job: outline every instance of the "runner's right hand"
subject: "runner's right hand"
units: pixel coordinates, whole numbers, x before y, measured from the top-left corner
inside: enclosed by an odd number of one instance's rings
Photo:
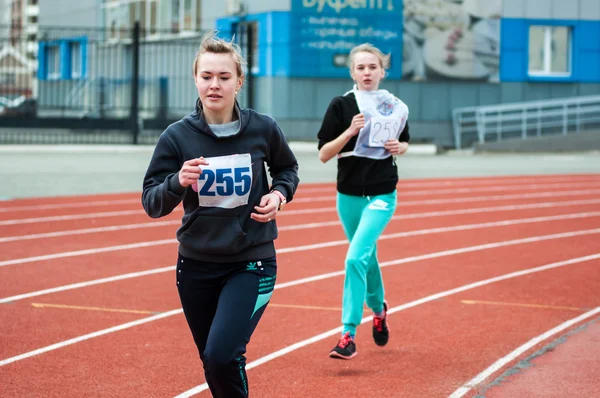
[[[202,169],[198,166],[205,165],[209,165],[208,161],[202,157],[185,161],[179,173],[179,182],[182,187],[187,187],[195,183],[196,183],[202,172]]]
[[[365,125],[365,118],[364,114],[360,113],[353,117],[351,124],[348,130],[349,130],[350,136],[354,136],[358,134],[361,128],[362,129]]]

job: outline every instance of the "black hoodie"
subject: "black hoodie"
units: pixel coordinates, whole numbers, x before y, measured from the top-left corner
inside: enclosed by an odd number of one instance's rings
[[[384,159],[373,159],[355,156],[351,156],[338,159],[337,190],[342,194],[358,196],[372,196],[390,193],[395,190],[398,179],[398,172],[394,157],[390,156]],[[349,94],[333,98],[326,112],[320,129],[318,133],[318,149],[339,136],[350,126],[354,116],[360,112],[353,92]],[[342,149],[340,153],[353,151],[358,137],[354,135]],[[410,138],[408,122],[399,137],[399,142],[409,142]]]
[[[272,118],[249,109],[240,109],[236,104],[235,108],[240,120],[240,130],[236,135],[218,138],[210,129],[204,118],[201,105],[199,100],[194,112],[169,126],[161,135],[157,143],[143,182],[142,204],[147,214],[153,218],[158,218],[169,214],[183,200],[184,213],[181,226],[177,232],[179,251],[183,256],[202,261],[224,263],[265,259],[275,255],[274,241],[277,237],[277,228],[275,222],[260,223],[250,218],[255,205],[259,205],[261,197],[270,191],[265,166],[266,162],[272,179],[272,188],[282,192],[288,202],[292,200],[299,181],[297,174],[298,167],[297,160],[288,145],[285,136]],[[185,161],[200,157],[215,157],[236,154],[250,154],[252,173],[252,178],[247,205],[230,208],[199,206],[198,194],[190,187],[184,188],[179,183],[178,173]]]

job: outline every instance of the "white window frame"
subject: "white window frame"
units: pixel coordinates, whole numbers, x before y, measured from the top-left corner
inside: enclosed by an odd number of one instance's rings
[[[60,63],[61,59],[61,47],[58,45],[51,45],[47,47],[47,80],[59,80],[61,77],[61,67]],[[56,50],[56,60],[51,59],[50,55],[52,51]],[[54,61],[54,66],[56,66],[56,71],[51,70],[51,62]]]
[[[82,46],[80,42],[75,41],[68,43],[71,48],[71,79],[80,79],[82,76],[83,68],[83,57]]]
[[[146,21],[147,25],[146,27],[147,36],[151,37],[157,35],[161,29],[160,24],[159,11],[159,7],[158,0],[147,0],[146,13]],[[154,5],[155,14],[154,17],[154,26],[152,26],[152,6]]]
[[[121,34],[122,22],[130,20],[129,9],[129,5],[133,3],[137,3],[138,7],[136,7],[137,12],[144,8],[140,7],[143,2],[145,5],[145,26],[140,26],[142,31],[146,32],[146,39],[161,39],[167,37],[178,37],[182,36],[186,37],[196,35],[201,27],[198,15],[201,10],[202,0],[189,0],[191,2],[190,17],[190,22],[189,26],[185,26],[186,4],[187,0],[179,0],[178,13],[173,8],[173,4],[172,0],[104,0],[103,5],[106,30],[110,30],[110,25],[111,21],[115,21],[117,26],[114,38],[107,40],[110,42],[130,39],[129,35],[123,38]],[[178,29],[176,33],[172,33],[172,21],[173,15],[178,15]],[[155,23],[152,27],[152,4],[155,4]]]
[[[544,29],[544,44],[543,48],[544,53],[543,66],[543,70],[532,70],[528,68],[528,75],[534,77],[570,77],[573,72],[572,54],[573,42],[573,30],[571,25],[543,25],[529,25],[529,30],[533,27]],[[566,28],[568,32],[568,55],[567,62],[568,72],[551,72],[552,54],[552,28]],[[528,33],[528,41],[529,39],[529,31]],[[531,43],[527,44],[531,46]]]

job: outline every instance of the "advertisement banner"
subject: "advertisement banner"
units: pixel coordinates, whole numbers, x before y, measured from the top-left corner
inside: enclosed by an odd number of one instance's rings
[[[292,0],[290,28],[291,77],[348,77],[347,58],[352,47],[368,41],[386,53],[391,53],[392,65],[387,78],[418,81],[429,80],[433,81],[450,80],[499,82],[500,36],[500,19],[502,11],[502,0]]]
[[[502,0],[403,0],[403,56],[402,73],[404,79],[417,80],[466,80],[499,82],[500,36],[500,20],[502,12]]]
[[[389,72],[389,78],[401,78],[401,62],[400,57],[402,45],[402,0],[292,0],[290,31],[291,76],[300,77],[349,77],[347,64],[348,54],[353,47],[366,42],[373,44],[386,53],[392,53],[392,66]]]

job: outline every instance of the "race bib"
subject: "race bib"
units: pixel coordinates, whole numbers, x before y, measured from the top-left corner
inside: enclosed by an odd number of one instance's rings
[[[369,91],[365,92],[357,89],[356,84],[353,90],[359,110],[365,117],[366,124],[359,132],[357,138],[355,147],[351,154],[354,156],[365,157],[373,159],[384,159],[392,155],[384,147],[385,142],[391,139],[398,139],[406,124],[409,112],[408,107],[400,100],[386,90]]]
[[[372,117],[370,121],[371,125],[369,132],[369,142],[368,146],[373,147],[383,147],[385,142],[391,139],[396,139],[399,137],[401,124],[399,120],[395,119],[378,117]]]
[[[250,154],[237,154],[235,155],[205,158],[209,162],[208,166],[201,165],[202,172],[198,180],[197,185],[199,206],[206,207],[218,207],[231,209],[248,204],[248,200],[253,178],[252,171]]]

